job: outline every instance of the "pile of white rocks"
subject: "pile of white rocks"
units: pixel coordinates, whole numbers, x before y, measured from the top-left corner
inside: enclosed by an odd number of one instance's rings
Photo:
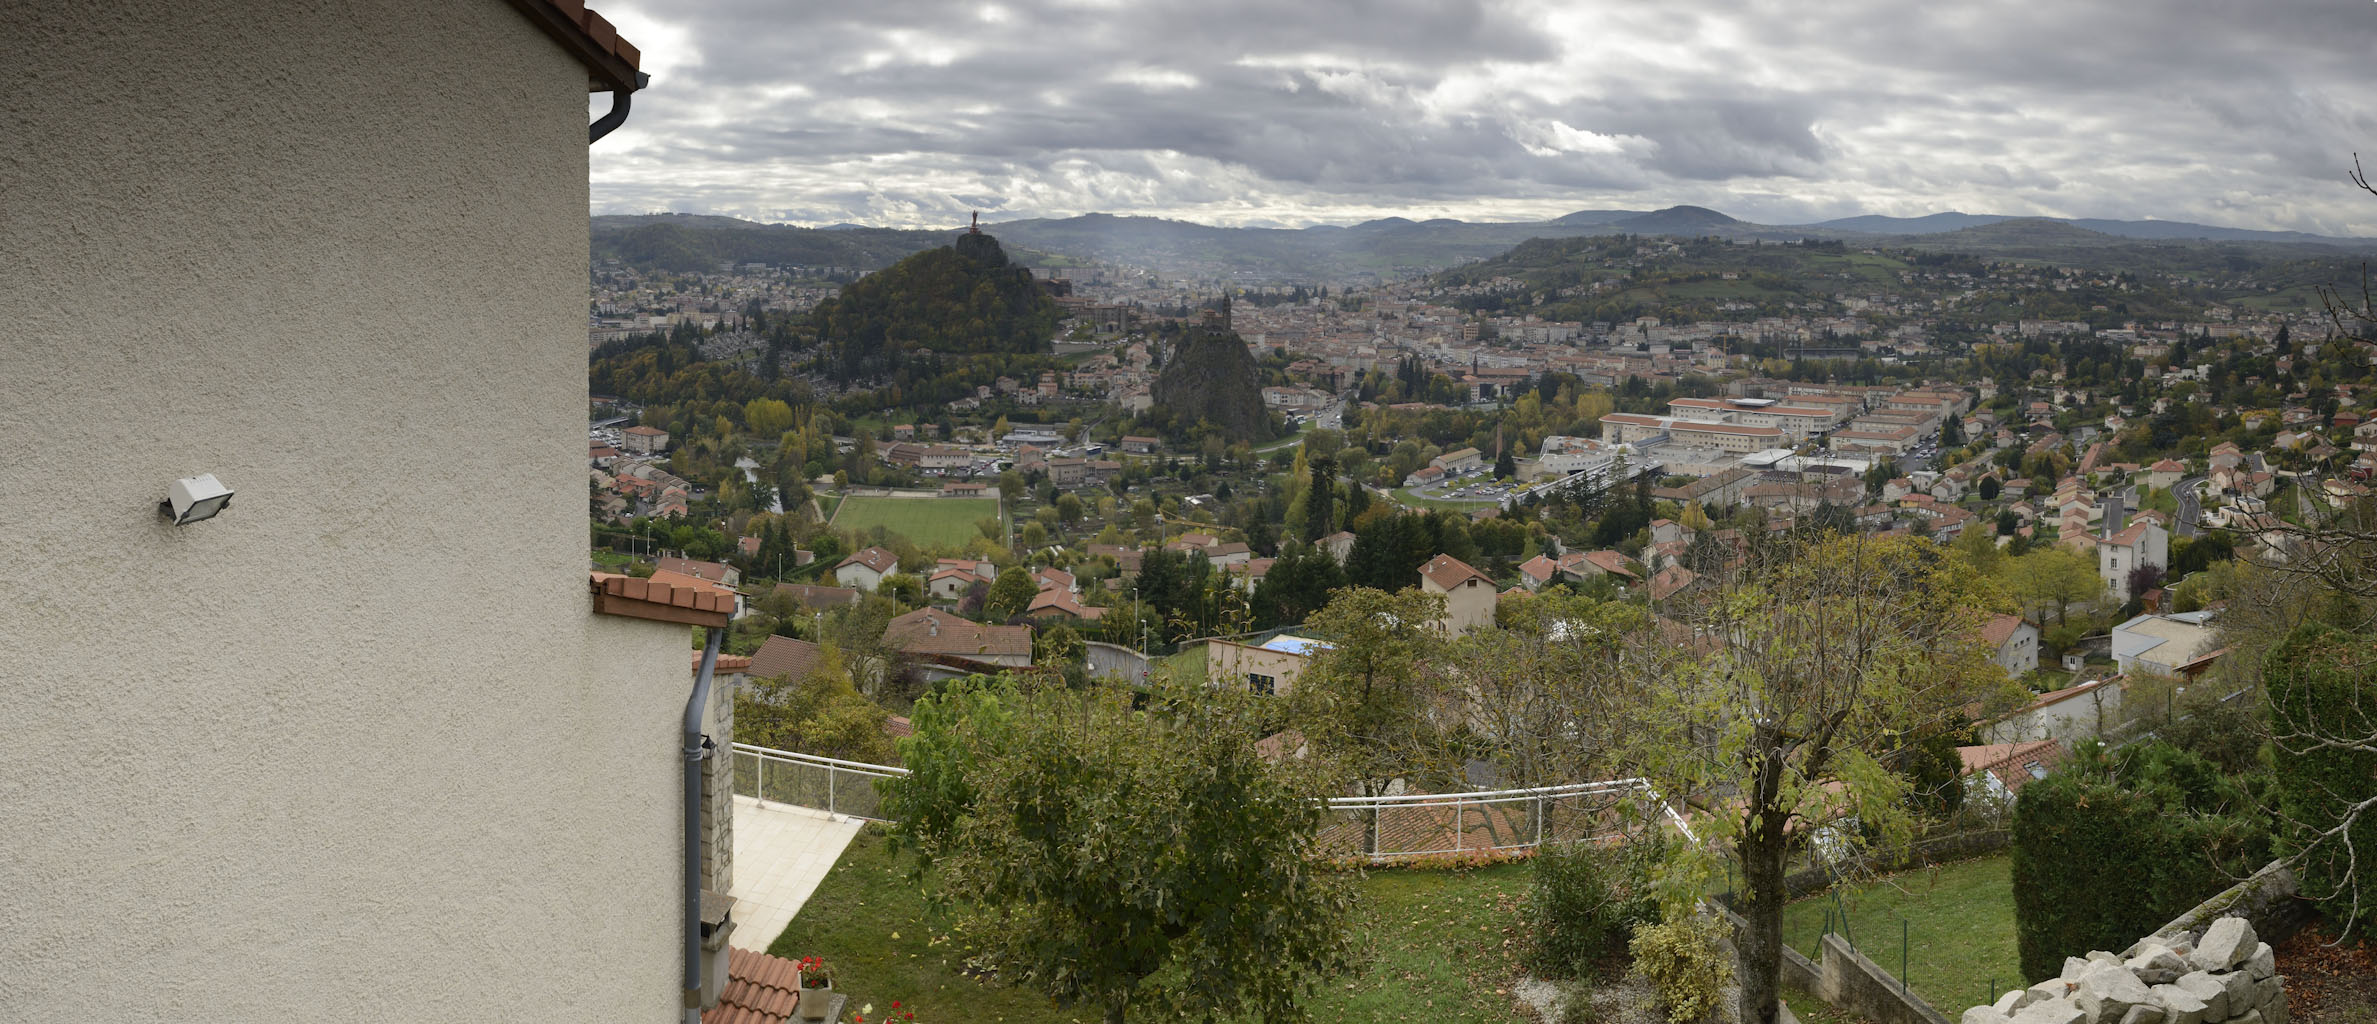
[[[2122,955],[2099,951],[2066,959],[2060,977],[2007,993],[1992,1004],[1966,1010],[1960,1024],[2288,1024],[2285,994],[2270,945],[2259,941],[2243,917],[2223,917],[2213,922],[2199,938],[2188,932],[2144,940]]]

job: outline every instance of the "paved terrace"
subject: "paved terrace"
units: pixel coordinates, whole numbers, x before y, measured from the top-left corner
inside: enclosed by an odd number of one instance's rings
[[[737,901],[734,910],[736,925],[728,940],[733,947],[764,952],[800,910],[860,828],[862,821],[816,809],[760,801],[740,795],[734,797],[733,883],[730,893]]]

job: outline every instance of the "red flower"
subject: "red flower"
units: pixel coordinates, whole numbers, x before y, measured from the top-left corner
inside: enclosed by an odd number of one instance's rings
[[[898,1009],[902,1006],[901,1002],[896,1000],[891,1003],[892,1008]]]

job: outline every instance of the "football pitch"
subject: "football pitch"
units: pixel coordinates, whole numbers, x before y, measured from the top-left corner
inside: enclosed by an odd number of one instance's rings
[[[976,525],[979,520],[1000,516],[998,498],[976,498],[845,496],[830,523],[836,528],[864,533],[878,524],[922,547],[956,548],[981,535]]]

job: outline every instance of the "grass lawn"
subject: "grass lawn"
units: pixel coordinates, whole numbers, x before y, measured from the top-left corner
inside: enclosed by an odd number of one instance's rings
[[[1352,974],[1325,984],[1309,1002],[1315,1019],[1337,1022],[1502,1022],[1520,1019],[1508,990],[1526,930],[1520,922],[1530,871],[1523,863],[1462,872],[1404,870],[1375,872],[1359,883],[1362,900],[1355,917],[1356,966]],[[906,880],[905,865],[887,850],[882,826],[870,825],[860,833],[802,910],[768,951],[780,956],[822,955],[836,966],[836,988],[849,993],[852,1011],[870,1002],[882,1014],[896,998],[919,1024],[1099,1021],[1096,1008],[1061,1009],[1034,991],[1000,985],[962,972],[965,941],[947,937],[948,924],[928,913],[920,883]]]
[[[1424,497],[1419,492],[1420,488],[1399,488],[1391,492],[1395,500],[1406,505],[1426,509],[1443,509],[1468,513],[1483,508],[1493,507],[1495,499],[1460,500]]]
[[[1992,980],[1999,991],[2020,985],[2010,880],[2010,856],[2002,854],[1886,876],[1841,897],[1849,915],[1848,935],[1861,953],[1895,975],[1900,969],[1901,921],[1906,921],[1908,983],[1913,991],[1953,1020],[1968,1007],[1989,1001]],[[1814,958],[1832,896],[1806,898],[1785,908],[1783,937],[1789,945]]]
[[[864,532],[878,524],[922,547],[958,548],[981,534],[976,525],[979,520],[998,516],[998,501],[994,498],[924,498],[853,496],[843,498],[831,519],[835,528]]]

